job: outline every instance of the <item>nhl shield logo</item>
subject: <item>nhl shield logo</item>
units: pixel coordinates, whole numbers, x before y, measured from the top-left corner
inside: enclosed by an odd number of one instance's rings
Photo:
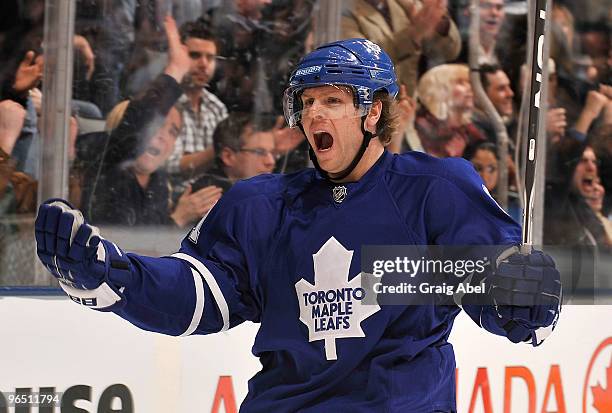
[[[333,197],[333,198],[336,203],[340,203],[343,202],[346,197],[347,193],[347,188],[344,186],[337,186],[332,189]]]

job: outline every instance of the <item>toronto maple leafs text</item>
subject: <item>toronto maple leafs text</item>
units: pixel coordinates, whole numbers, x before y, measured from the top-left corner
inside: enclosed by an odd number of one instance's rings
[[[345,287],[347,288],[333,289],[325,291],[315,291],[302,294],[304,302],[304,306],[310,307],[312,320],[314,320],[314,328],[315,332],[350,328],[350,317],[353,313],[353,300],[362,300],[365,296],[365,290],[362,288],[357,288]]]

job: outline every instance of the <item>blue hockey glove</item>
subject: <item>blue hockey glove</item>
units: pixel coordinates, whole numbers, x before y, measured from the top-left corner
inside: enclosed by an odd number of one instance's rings
[[[131,280],[130,263],[126,256],[115,244],[101,238],[98,228],[86,223],[81,212],[75,209],[66,201],[58,199],[50,199],[40,206],[35,223],[35,234],[38,257],[43,264],[59,281],[61,287],[74,302],[99,310],[111,310],[121,306],[124,301],[123,288]]]
[[[559,272],[550,256],[540,251],[535,250],[527,255],[519,254],[517,247],[513,247],[500,254],[496,261],[496,270],[488,279],[490,297],[494,300],[491,309],[495,314],[497,324],[506,332],[506,336],[513,342],[520,342],[530,340],[533,345],[539,345],[550,333],[556,324],[561,309],[562,291]]]

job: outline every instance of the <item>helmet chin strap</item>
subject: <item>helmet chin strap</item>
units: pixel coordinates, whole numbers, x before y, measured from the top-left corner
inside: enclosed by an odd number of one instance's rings
[[[361,129],[363,136],[362,144],[354,158],[347,168],[342,171],[335,177],[331,177],[328,172],[322,169],[319,164],[312,146],[309,145],[309,156],[314,166],[324,178],[328,179],[329,181],[336,182],[340,181],[348,176],[355,168],[361,160],[372,138],[377,137],[377,135],[365,129],[365,120],[368,115],[363,115],[361,118]],[[299,126],[303,133],[306,134],[300,121]]]

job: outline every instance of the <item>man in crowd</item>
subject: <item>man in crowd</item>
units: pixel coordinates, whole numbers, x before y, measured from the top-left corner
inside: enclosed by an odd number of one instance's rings
[[[188,180],[196,178],[204,173],[213,165],[214,153],[212,136],[219,122],[227,116],[227,110],[224,104],[213,94],[206,89],[215,72],[218,48],[216,37],[202,18],[193,22],[188,22],[180,27],[181,40],[187,48],[191,61],[189,73],[183,81],[184,94],[180,97],[177,104],[183,115],[183,128],[176,142],[174,151],[168,162],[168,171],[173,176],[174,192],[179,193],[185,189]]]
[[[250,113],[233,112],[219,124],[213,136],[216,165],[192,185],[193,190],[203,187],[214,185],[219,187],[226,191],[238,180],[250,178],[265,173],[272,173],[276,159],[275,150],[274,121],[273,117],[265,116],[255,117]]]
[[[504,0],[480,0],[480,27],[481,63],[498,63],[498,58],[496,54],[496,48],[502,25],[505,19]]]
[[[480,66],[480,77],[483,88],[487,96],[504,122],[505,123],[509,139],[513,139],[516,132],[516,119],[514,115],[514,93],[511,87],[510,80],[502,68],[498,65],[484,64]],[[495,143],[497,139],[492,121],[488,117],[482,108],[478,107],[474,114],[474,122],[485,134],[488,140]]]
[[[366,38],[382,47],[388,52],[396,67],[400,84],[405,85],[410,95],[414,95],[418,79],[419,64],[422,57],[427,59],[428,67],[454,60],[460,52],[461,42],[458,30],[448,15],[446,0],[357,0],[354,6],[344,11],[341,22],[342,38]]]

